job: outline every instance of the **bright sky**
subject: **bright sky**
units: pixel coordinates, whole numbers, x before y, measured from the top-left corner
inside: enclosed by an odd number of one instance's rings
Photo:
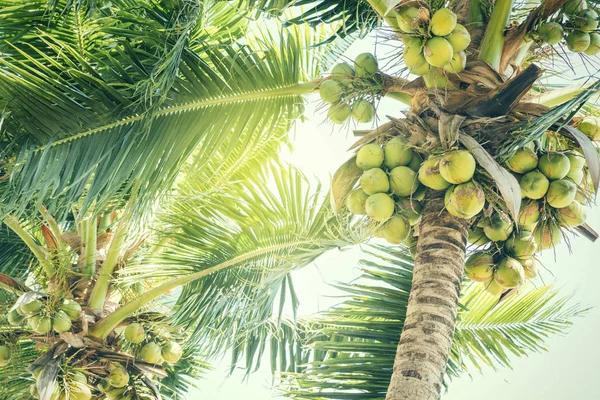
[[[563,400],[570,399],[587,400],[600,399],[600,387],[597,381],[600,368],[600,348],[597,341],[600,330],[600,311],[595,307],[583,318],[577,319],[569,334],[563,337],[555,336],[546,342],[549,352],[531,355],[523,359],[513,358],[513,369],[486,370],[484,377],[476,372],[472,377],[465,376],[452,382],[443,400]],[[345,151],[355,140],[349,127],[340,128],[324,121],[326,111],[317,112],[318,96],[310,97],[306,114],[311,120],[299,124],[294,132],[294,153],[285,156],[308,175],[327,183],[331,175],[350,155]],[[594,257],[600,256],[600,241],[594,244],[583,238],[571,240],[572,254],[564,243],[558,247],[555,261],[552,252],[543,253],[541,260],[547,270],[541,272],[544,284],[554,283],[565,294],[574,293],[574,301],[593,307],[600,305],[600,293],[597,286],[600,281],[600,269]],[[328,297],[338,293],[328,284],[338,281],[346,282],[358,277],[357,263],[360,257],[359,248],[343,252],[336,251],[325,254],[312,264],[294,274],[294,282],[301,302],[300,315],[310,315],[338,303],[339,299]],[[263,400],[283,397],[270,389],[271,377],[267,361],[262,370],[252,375],[248,382],[242,382],[242,372],[226,379],[229,366],[227,357],[204,379],[198,383],[199,389],[190,393],[187,399],[220,400],[240,399],[251,400]],[[384,99],[378,107],[379,122],[386,122],[385,115],[399,117],[405,106],[392,100]],[[373,37],[353,45],[345,54],[349,59],[373,48]],[[596,208],[589,213],[588,221],[596,230],[600,230],[600,211]],[[575,75],[566,71],[564,79],[573,79]],[[369,124],[357,128],[368,129]]]

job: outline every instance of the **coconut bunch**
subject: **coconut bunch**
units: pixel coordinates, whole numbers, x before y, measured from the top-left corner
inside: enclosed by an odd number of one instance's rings
[[[354,68],[347,63],[340,63],[334,66],[331,75],[331,79],[325,80],[320,85],[319,92],[321,99],[325,102],[331,104],[328,111],[328,118],[333,122],[337,124],[342,124],[351,117],[357,122],[362,123],[366,123],[371,122],[375,114],[375,108],[372,99],[372,90],[375,77],[379,69],[377,59],[370,53],[362,53],[354,59]]]
[[[552,45],[558,44],[565,38],[567,48],[571,51],[577,53],[583,53],[590,56],[595,55],[600,51],[600,35],[596,32],[599,22],[599,17],[596,11],[588,7],[586,0],[569,0],[563,6],[560,12],[553,17],[548,22],[542,23],[536,30],[527,36]]]
[[[412,74],[423,76],[426,81],[432,79],[436,74],[444,72],[457,73],[462,71],[466,64],[466,50],[471,41],[470,34],[464,26],[457,23],[457,15],[448,8],[441,8],[434,12],[430,19],[431,12],[427,8],[405,7],[400,7],[397,12],[397,21],[400,28],[404,47],[403,59]]]
[[[79,320],[81,316],[82,310],[81,306],[75,301],[67,298],[63,299],[55,300],[41,294],[33,292],[28,292],[19,299],[9,312],[7,318],[11,326],[18,327],[25,325],[35,333],[42,335],[47,334],[52,331],[59,333],[67,332],[71,329],[73,321]]]

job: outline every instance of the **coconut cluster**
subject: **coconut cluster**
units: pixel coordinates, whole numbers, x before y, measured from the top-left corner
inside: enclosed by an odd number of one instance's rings
[[[407,243],[413,240],[410,229],[420,221],[422,212],[422,205],[419,201],[423,199],[425,188],[420,185],[417,176],[422,160],[420,155],[411,149],[405,140],[399,137],[394,137],[382,146],[376,143],[372,143],[365,145],[358,150],[356,160],[357,166],[364,171],[359,181],[359,185],[348,196],[346,200],[346,207],[353,213],[357,215],[366,215],[380,225],[377,235],[384,238],[391,244]]]
[[[64,382],[61,388],[58,384],[50,397],[50,400],[90,400],[92,397],[92,392],[88,383],[87,376],[81,371],[76,370],[59,375],[59,381]],[[30,393],[32,397],[38,399],[39,397],[38,389],[35,383],[30,386]],[[35,379],[38,379],[43,369],[43,368],[35,369],[32,373]]]
[[[397,20],[404,45],[404,60],[411,73],[429,78],[430,72],[438,72],[437,68],[442,68],[445,72],[456,73],[460,72],[466,67],[466,50],[471,40],[468,30],[462,25],[457,23],[457,15],[449,9],[445,8],[437,9],[430,18],[430,12],[427,8],[401,7],[397,10]]]
[[[578,53],[583,53],[590,56],[595,55],[600,51],[600,35],[596,32],[599,22],[599,18],[598,14],[595,10],[588,8],[587,0],[569,0],[563,5],[562,10],[549,21],[541,24],[530,36],[551,45],[558,44],[564,37],[569,50]]]
[[[379,69],[377,59],[370,53],[363,53],[356,57],[353,67],[346,63],[339,63],[332,69],[331,78],[322,82],[319,91],[321,99],[325,102],[331,104],[328,113],[328,118],[333,122],[337,124],[342,124],[351,117],[357,122],[362,123],[366,123],[371,122],[375,114],[375,108],[372,101],[361,95],[356,96],[357,89],[363,86],[367,87],[372,86],[372,80]]]
[[[139,350],[140,358],[144,361],[151,364],[159,365],[165,362],[172,364],[176,363],[182,357],[182,348],[177,342],[169,340],[149,337],[141,323],[131,323],[124,329],[123,336],[126,341],[133,345],[138,345],[145,344]],[[158,343],[162,341],[162,346]]]
[[[31,296],[32,293],[26,293],[15,304],[9,312],[7,316],[8,322],[13,326],[21,326],[26,325],[34,332],[41,335],[45,335],[53,331],[57,333],[67,332],[71,329],[72,323],[80,318],[82,310],[80,305],[74,300],[70,299],[64,299],[56,303],[47,298]]]

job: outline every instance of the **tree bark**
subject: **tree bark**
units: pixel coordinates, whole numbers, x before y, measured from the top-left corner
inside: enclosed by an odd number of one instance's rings
[[[420,225],[413,277],[406,318],[395,358],[393,373],[385,400],[439,400],[443,380],[452,346],[464,265],[468,220],[455,217],[444,211],[443,194],[438,192],[426,200],[422,221]]]

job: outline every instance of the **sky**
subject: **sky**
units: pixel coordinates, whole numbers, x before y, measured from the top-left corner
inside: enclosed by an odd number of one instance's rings
[[[552,336],[546,343],[548,352],[531,354],[526,358],[512,358],[512,369],[505,368],[495,371],[490,368],[484,369],[484,375],[477,373],[456,379],[451,383],[447,392],[442,396],[442,400],[559,400],[572,399],[585,400],[600,399],[600,386],[597,381],[600,368],[600,347],[597,343],[600,326],[600,290],[600,270],[596,257],[600,256],[600,241],[593,243],[584,238],[572,238],[570,252],[564,243],[557,247],[556,254],[546,250],[540,259],[545,267],[534,285],[553,284],[565,295],[573,294],[573,302],[591,308],[584,317],[577,318],[566,336]],[[347,127],[334,126],[326,121],[325,112],[316,95],[308,98],[306,114],[308,120],[298,124],[291,133],[294,146],[293,152],[285,152],[283,157],[301,169],[306,175],[327,183],[334,172],[351,155],[346,151],[356,139],[352,134],[352,129],[370,129],[370,124]],[[359,276],[358,261],[361,255],[359,247],[345,251],[330,251],[310,265],[294,273],[293,278],[300,301],[299,315],[310,316],[340,302],[334,295],[339,294],[330,284],[338,281],[347,282]],[[283,397],[271,388],[271,374],[266,361],[264,368],[252,375],[248,381],[242,381],[243,372],[237,371],[230,377],[226,377],[229,367],[229,358],[214,364],[215,369],[198,383],[198,388],[190,392],[188,399],[219,400],[239,399],[252,400],[263,400]],[[405,106],[393,100],[383,99],[378,106],[378,123],[387,122],[386,115],[401,117]],[[372,51],[376,38],[369,37],[352,45],[344,55],[348,60],[365,51]],[[588,223],[600,232],[600,209],[595,208],[588,211]],[[560,76],[571,80],[576,77],[572,72],[566,71]],[[391,51],[380,46],[378,52]]]

